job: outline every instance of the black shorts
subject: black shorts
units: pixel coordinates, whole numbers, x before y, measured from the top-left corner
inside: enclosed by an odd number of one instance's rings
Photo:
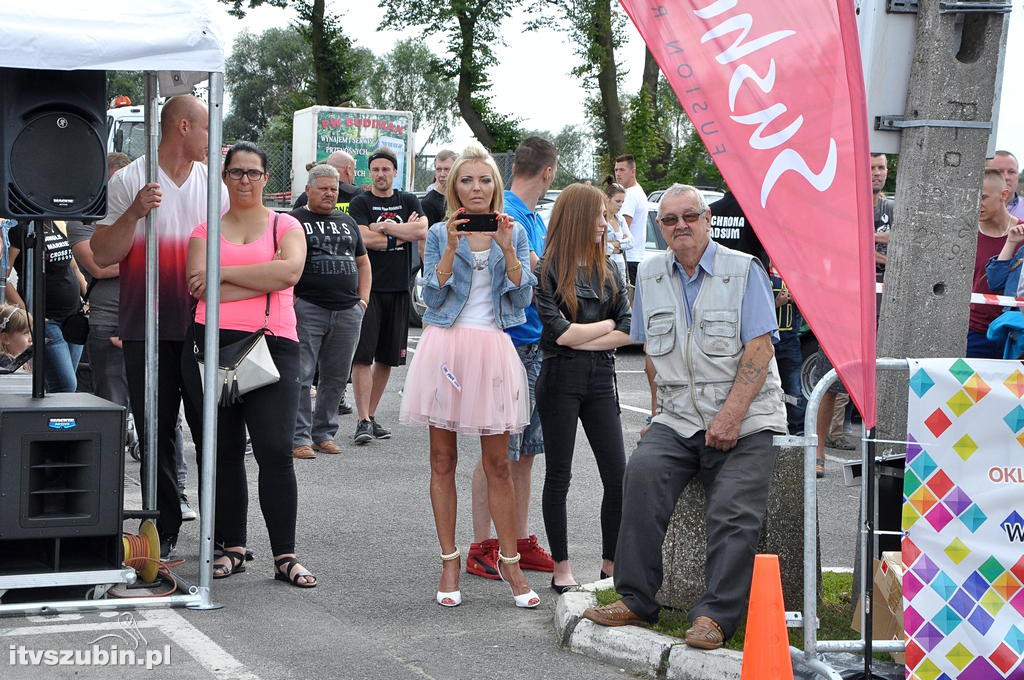
[[[368,306],[363,319],[360,335],[353,358],[353,364],[370,365],[375,362],[391,366],[400,366],[406,364],[410,307],[411,303],[409,293],[403,292],[371,292]]]

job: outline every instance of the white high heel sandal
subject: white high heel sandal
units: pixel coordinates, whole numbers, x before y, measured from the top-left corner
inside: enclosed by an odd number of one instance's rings
[[[449,592],[437,591],[436,596],[436,600],[437,604],[447,607],[454,607],[459,606],[462,602],[461,589]],[[442,562],[446,562],[459,559],[462,556],[458,548],[450,554],[441,554],[440,558]]]
[[[540,598],[532,589],[521,595],[516,595],[513,588],[513,595],[516,606],[520,608],[536,608],[540,603]],[[516,564],[520,561],[521,555],[517,552],[514,557],[505,557],[499,550],[497,570],[502,581],[506,582],[512,590],[512,584],[504,578],[500,568],[501,564]]]

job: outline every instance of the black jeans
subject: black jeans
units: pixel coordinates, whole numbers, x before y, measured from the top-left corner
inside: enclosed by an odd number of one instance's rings
[[[297,486],[291,451],[299,393],[299,342],[267,335],[267,345],[280,374],[280,381],[244,394],[239,403],[218,409],[216,459],[215,541],[225,546],[247,545],[248,492],[244,461],[247,428],[252,444],[254,457],[259,467],[258,486],[260,503],[274,555],[294,552],[297,505]],[[201,403],[202,391],[198,364],[191,352],[184,360],[187,390]],[[222,346],[250,335],[248,331],[220,330],[220,342]],[[196,323],[195,330],[197,344],[201,347],[204,341],[204,327]],[[201,433],[195,438],[197,448],[201,448]]]
[[[543,517],[553,559],[558,562],[568,559],[566,500],[572,475],[572,463],[578,419],[582,424],[596,461],[604,489],[600,511],[602,534],[602,558],[614,561],[622,508],[622,482],[625,466],[625,457],[616,387],[614,358],[610,353],[579,351],[572,357],[556,356],[544,358],[536,388],[536,398],[544,439],[546,471],[542,497]]]
[[[628,464],[625,477],[625,501],[615,574],[615,586],[632,612],[652,622],[656,620],[660,607],[656,599],[663,577],[662,546],[668,525],[680,494],[694,476],[699,478],[705,490],[706,550],[705,593],[689,612],[691,621],[698,616],[708,616],[721,626],[727,638],[731,637],[746,609],[755,553],[766,509],[777,450],[772,447],[772,432],[757,432],[740,438],[732,449],[725,452],[706,446],[704,430],[686,438],[664,424],[654,423],[642,437]]]
[[[194,355],[191,341],[157,341],[157,460],[156,508],[160,514],[156,524],[160,537],[176,542],[182,521],[177,480],[176,443],[176,427],[180,407],[183,401],[185,418],[197,444],[196,449],[197,470],[201,470],[200,458],[201,452],[197,437],[202,427],[201,396],[197,402],[185,389],[182,371],[182,358]],[[145,343],[141,341],[123,341],[123,353],[131,406],[140,442],[144,450],[146,444],[146,429],[144,387],[145,363]],[[145,495],[147,484],[147,474],[142,474],[142,487]]]

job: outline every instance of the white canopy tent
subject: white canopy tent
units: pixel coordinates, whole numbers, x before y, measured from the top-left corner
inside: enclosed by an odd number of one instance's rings
[[[0,67],[54,70],[138,70],[146,72],[147,169],[150,181],[157,176],[157,97],[191,92],[195,85],[209,79],[209,183],[208,296],[208,323],[217,328],[219,301],[219,247],[221,190],[220,173],[221,159],[224,53],[212,19],[215,0],[52,0],[42,4],[5,2],[0,30]],[[155,597],[0,605],[0,613],[118,609],[161,606],[185,606],[204,609],[218,607],[210,601],[213,513],[203,511],[200,524],[199,586],[187,588],[183,594]],[[146,438],[142,470],[147,480],[144,509],[155,509],[156,479],[156,354],[158,294],[158,256],[152,212],[146,221],[147,257],[146,364]],[[216,398],[211,390],[204,395],[201,505],[204,510],[214,508],[214,444],[216,440]],[[206,384],[216,382],[217,333],[205,337]]]

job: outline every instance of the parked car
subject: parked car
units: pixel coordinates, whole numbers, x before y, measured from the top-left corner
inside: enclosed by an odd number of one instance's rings
[[[722,198],[724,194],[720,189],[714,187],[702,186],[695,187],[701,191],[707,203],[709,204]],[[655,203],[659,202],[667,189],[661,189],[650,192],[648,196],[648,200]]]

